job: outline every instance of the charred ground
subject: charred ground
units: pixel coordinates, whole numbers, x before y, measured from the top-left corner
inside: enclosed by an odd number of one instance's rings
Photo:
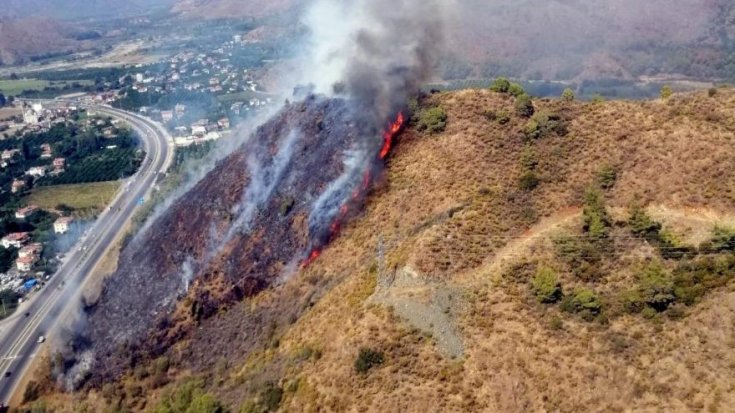
[[[353,174],[346,162],[350,153],[362,151],[373,155],[360,167],[371,168],[378,159],[376,154],[382,143],[379,130],[365,125],[350,104],[344,100],[310,97],[306,101],[289,105],[274,119],[264,125],[239,149],[223,161],[188,193],[180,199],[146,232],[133,241],[122,253],[119,268],[105,283],[99,299],[86,309],[87,324],[83,334],[76,339],[75,358],[92,351],[96,360],[89,384],[116,378],[127,368],[161,354],[191,332],[191,328],[244,298],[253,296],[283,278],[297,272],[310,251],[320,249],[330,238],[337,219],[347,219],[349,211],[343,196],[350,194],[349,203],[361,202],[360,186],[371,171],[358,169]]]

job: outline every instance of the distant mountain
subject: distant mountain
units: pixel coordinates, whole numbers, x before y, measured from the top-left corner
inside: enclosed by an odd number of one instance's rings
[[[176,0],[128,0],[124,1],[110,0],[3,0],[0,10],[0,17],[13,18],[19,18],[41,16],[62,20],[67,20],[87,18],[100,18],[127,17],[150,13],[159,10],[168,10]]]
[[[30,57],[75,50],[82,44],[73,38],[73,32],[64,25],[56,21],[45,18],[33,17],[14,20],[0,19],[0,65],[5,65],[19,63],[25,61]]]
[[[223,18],[230,18],[265,17],[277,13],[287,11],[297,4],[301,2],[300,0],[250,0],[246,1],[238,0],[180,0],[173,6],[172,11],[179,14],[183,17],[197,17],[210,19]]]

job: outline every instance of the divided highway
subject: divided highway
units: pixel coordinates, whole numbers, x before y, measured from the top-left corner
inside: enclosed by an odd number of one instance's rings
[[[34,293],[31,299],[21,305],[13,317],[0,323],[0,405],[7,405],[33,359],[46,344],[38,342],[40,336],[46,336],[57,326],[62,318],[77,307],[83,287],[93,269],[109,250],[135,212],[140,198],[147,198],[159,175],[166,172],[173,159],[173,147],[171,137],[161,125],[134,114],[104,106],[88,106],[88,110],[111,116],[129,124],[141,138],[145,157],[139,171],[125,181],[115,199],[72,250],[67,253],[59,269],[42,290]]]

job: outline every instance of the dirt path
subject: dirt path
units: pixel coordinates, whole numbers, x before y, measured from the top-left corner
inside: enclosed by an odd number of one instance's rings
[[[457,280],[459,283],[481,279],[495,279],[501,275],[506,268],[516,262],[520,256],[531,254],[531,248],[539,241],[547,237],[558,230],[571,224],[577,219],[581,217],[581,208],[569,208],[544,219],[530,228],[519,237],[511,239],[508,243],[489,258],[483,266],[466,274],[459,276]]]

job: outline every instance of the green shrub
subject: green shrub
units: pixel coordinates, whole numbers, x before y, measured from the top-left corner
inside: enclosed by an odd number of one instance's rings
[[[596,188],[588,188],[585,194],[585,202],[583,210],[584,222],[584,231],[594,240],[600,240],[607,237],[611,225],[611,221],[606,209],[603,197]]]
[[[380,365],[384,363],[384,356],[382,352],[375,350],[367,348],[361,348],[357,357],[354,364],[355,369],[358,373],[363,374],[367,373],[371,369]]]
[[[513,96],[518,97],[526,94],[525,90],[524,89],[520,84],[516,83],[511,83],[508,89],[508,93]]]
[[[593,291],[585,288],[581,288],[576,290],[571,296],[566,296],[562,301],[561,307],[563,311],[574,313],[581,313],[588,320],[592,315],[592,318],[600,313],[602,309],[602,304],[598,295]]]
[[[565,88],[561,96],[562,100],[566,102],[570,102],[574,101],[576,97],[574,92],[569,88]]]
[[[717,256],[702,256],[692,260],[684,260],[675,268],[673,273],[674,293],[677,301],[689,306],[696,304],[708,291],[725,286],[735,277],[735,254],[726,254]]]
[[[554,303],[560,300],[562,296],[562,287],[556,275],[552,269],[545,267],[540,267],[531,282],[532,288],[537,300],[542,303]]]
[[[630,217],[628,221],[628,225],[632,233],[640,237],[650,240],[657,238],[659,232],[662,228],[661,224],[655,221],[640,207],[636,206],[631,210]]]
[[[439,107],[434,107],[420,111],[417,129],[431,133],[441,133],[446,127],[447,115],[443,108]]]
[[[644,268],[638,276],[638,292],[642,301],[649,307],[659,312],[663,311],[676,300],[674,292],[674,281],[671,276],[662,265],[658,263],[654,263]]]
[[[598,171],[597,175],[597,179],[599,186],[603,189],[611,189],[615,185],[617,178],[617,171],[613,167],[609,165],[605,165]]]
[[[525,94],[518,97],[515,104],[515,107],[518,114],[523,117],[530,118],[535,112],[532,100],[529,95]]]
[[[187,409],[186,409],[185,413],[225,413],[225,409],[217,399],[213,395],[206,393],[208,394],[201,394],[194,397],[191,403]]]
[[[497,113],[496,120],[500,125],[504,125],[510,122],[511,118],[510,119],[510,114],[506,111],[501,111]]]
[[[541,135],[541,127],[538,122],[538,121],[532,118],[527,123],[525,127],[524,132],[525,136],[529,139],[538,139]]]
[[[278,386],[270,381],[266,386],[261,393],[260,397],[262,406],[264,407],[266,412],[276,411],[280,405],[283,397],[283,390]]]
[[[673,94],[673,91],[670,86],[666,85],[665,85],[661,88],[660,97],[665,100],[666,100],[670,98]]]
[[[503,77],[498,77],[500,78],[495,79],[493,83],[490,88],[492,91],[500,93],[508,93],[510,86],[511,85],[509,80],[508,79]]]
[[[612,253],[609,243],[598,240],[594,240],[587,236],[577,237],[562,236],[553,240],[556,254],[560,261],[564,262],[572,273],[576,277],[583,281],[588,282],[598,280],[604,275],[602,271],[602,261],[603,255]]]
[[[713,236],[709,243],[708,252],[735,252],[735,230],[729,229],[731,228],[716,227],[713,232]]]
[[[525,171],[521,176],[519,182],[519,187],[526,191],[531,191],[537,188],[540,183],[540,181],[538,177],[534,171]]]
[[[527,145],[521,153],[521,158],[520,163],[522,168],[527,171],[531,170],[535,170],[539,162],[535,151],[531,145]]]

